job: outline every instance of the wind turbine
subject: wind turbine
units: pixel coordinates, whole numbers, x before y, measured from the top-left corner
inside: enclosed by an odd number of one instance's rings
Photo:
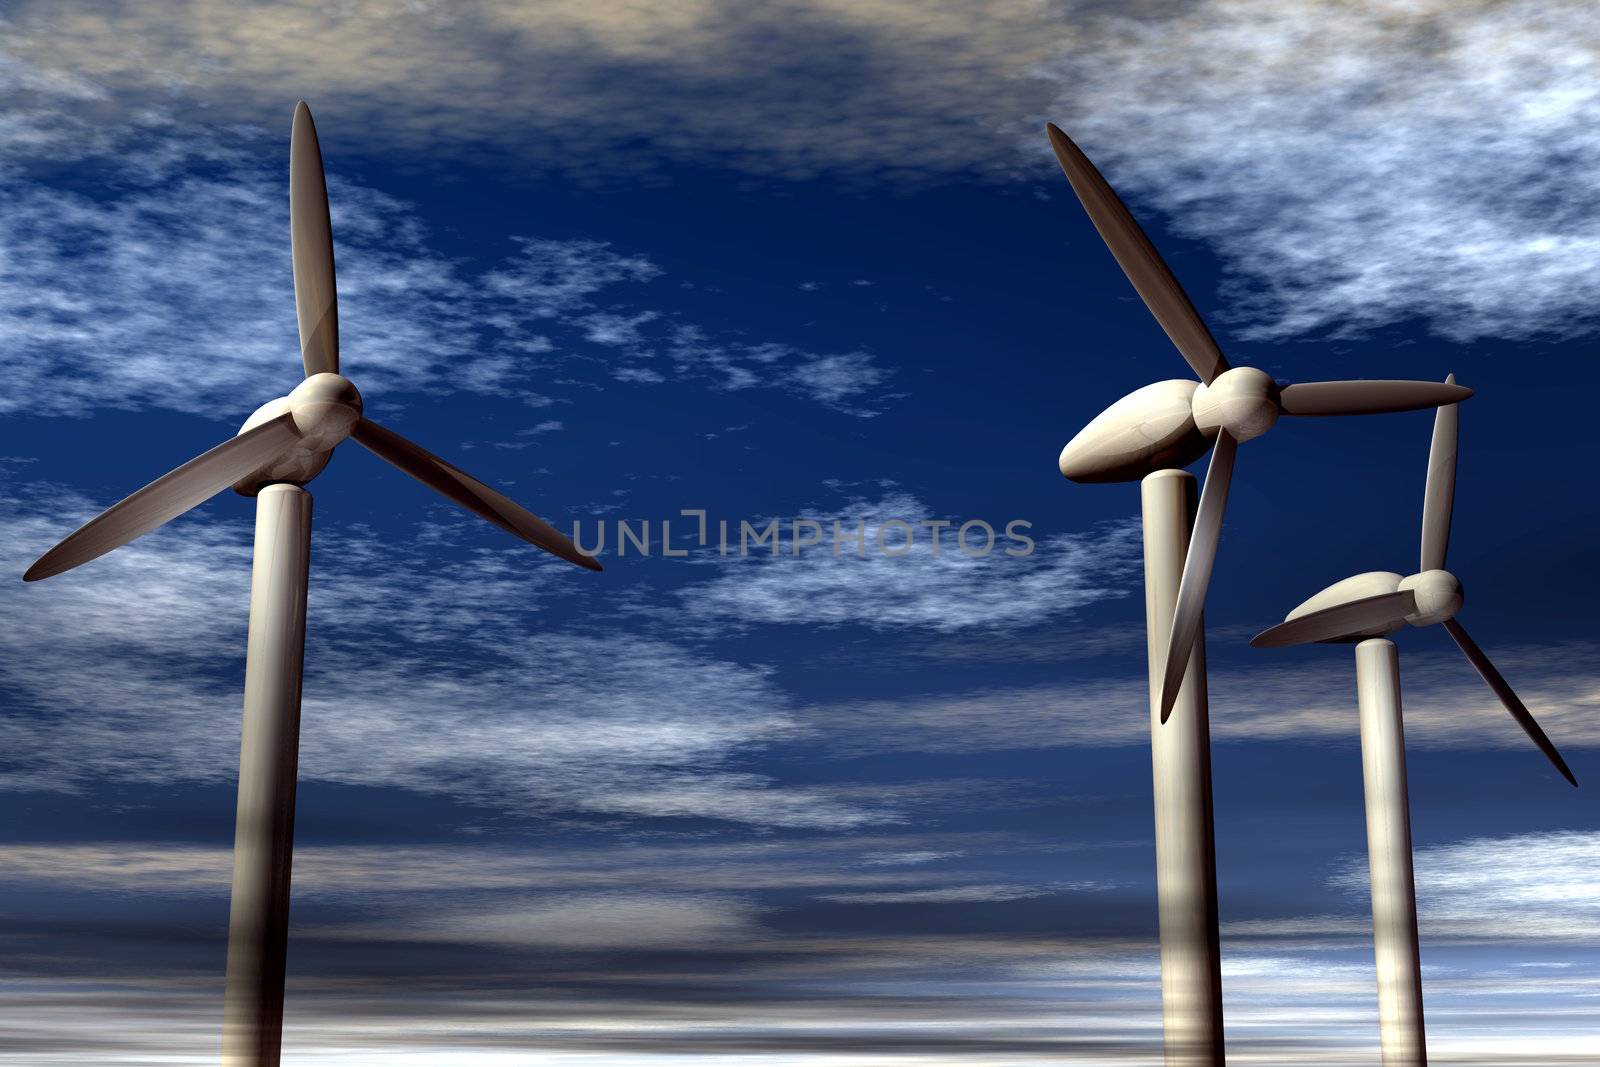
[[[1472,395],[1466,387],[1430,382],[1379,380],[1324,381],[1293,384],[1275,380],[1255,367],[1231,367],[1189,299],[1113,190],[1078,147],[1052,123],[1048,133],[1059,162],[1090,217],[1145,303],[1201,381],[1163,381],[1129,395],[1094,420],[1063,451],[1060,462],[1063,474],[1078,481],[1120,481],[1142,476],[1155,466],[1183,467],[1213,449],[1180,585],[1162,678],[1161,720],[1169,716],[1197,634],[1220,535],[1238,444],[1266,434],[1281,416],[1333,416],[1401,412],[1457,402]]]
[[[295,300],[305,379],[288,394],[256,408],[235,437],[166,474],[95,517],[42,556],[24,575],[26,582],[44,579],[89,561],[163,525],[229,487],[257,500],[226,981],[223,1056],[224,1067],[274,1067],[279,1063],[310,541],[311,498],[304,486],[324,469],[335,447],[348,437],[450,500],[541,549],[594,571],[602,568],[556,529],[475,478],[364,416],[360,393],[339,371],[339,344],[332,235],[321,155],[310,109],[301,101],[294,111],[291,140],[290,211]]]
[[[1324,416],[1404,411],[1458,401],[1472,393],[1454,384],[1406,381],[1277,382],[1260,370],[1230,365],[1187,295],[1118,196],[1081,150],[1053,123],[1047,133],[1061,167],[1096,228],[1149,310],[1200,380],[1161,381],[1130,393],[1097,416],[1065,446],[1058,461],[1062,475],[1079,482],[1141,481],[1164,1026],[1168,1067],[1224,1062],[1214,840],[1202,612],[1220,534],[1237,443],[1261,436],[1283,415]],[[1197,515],[1193,503],[1193,478],[1182,469],[1214,448]]]
[[[1408,576],[1382,571],[1358,574],[1331,585],[1291,611],[1286,621],[1261,633],[1251,643],[1258,647],[1280,647],[1314,642],[1355,644],[1376,966],[1378,974],[1382,1061],[1385,1067],[1422,1067],[1426,1053],[1397,646],[1385,636],[1406,626],[1442,625],[1523,730],[1574,787],[1578,782],[1558,751],[1512,688],[1455,617],[1464,602],[1460,582],[1444,568],[1451,525],[1458,448],[1459,414],[1455,405],[1445,405],[1436,412],[1424,498],[1419,572]]]

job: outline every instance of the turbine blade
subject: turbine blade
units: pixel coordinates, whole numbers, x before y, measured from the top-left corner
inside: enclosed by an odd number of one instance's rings
[[[1215,560],[1238,442],[1224,429],[1218,435],[1202,492],[1180,582],[1167,654],[1161,697],[1160,722],[1166,723],[1177,696],[1201,625],[1206,594]]]
[[[1445,619],[1443,625],[1475,668],[1516,721],[1565,778],[1576,788],[1577,780],[1555,747],[1517,695],[1481,649],[1455,619]]]
[[[1372,628],[1402,621],[1416,610],[1414,594],[1408,589],[1356,600],[1287,620],[1257,635],[1250,643],[1255,647],[1283,647],[1337,639]]]
[[[595,571],[603,569],[596,560],[580,552],[569,538],[513,501],[440,458],[366,418],[356,422],[351,437],[378,456],[452,501],[512,534],[560,558]]]
[[[196,506],[273,460],[300,438],[288,413],[224,442],[128,496],[79,528],[38,559],[24,575],[24,581],[35,581],[58,574],[92,560],[159,527]]]
[[[290,190],[292,256],[296,309],[305,375],[339,371],[339,347],[335,271],[330,218],[322,159],[315,126],[308,106],[302,100],[295,108],[292,127]]]
[[[1052,123],[1046,125],[1050,143],[1062,168],[1093,223],[1131,283],[1178,350],[1202,381],[1208,384],[1230,367],[1204,322],[1162,258],[1119,197],[1077,145]]]
[[[1446,404],[1437,409],[1430,450],[1423,511],[1420,570],[1444,569],[1451,527],[1457,464],[1459,425],[1459,410],[1457,404]],[[1455,379],[1453,373],[1446,378],[1446,384],[1454,384]]]
[[[1283,414],[1303,416],[1332,416],[1400,412],[1457,403],[1472,396],[1472,389],[1450,383],[1384,380],[1354,380],[1290,384],[1281,390],[1280,407]]]

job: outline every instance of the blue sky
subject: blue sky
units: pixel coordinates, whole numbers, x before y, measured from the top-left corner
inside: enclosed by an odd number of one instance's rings
[[[511,540],[351,447],[313,485],[316,509],[285,1060],[288,1064],[617,1065],[693,1062],[815,1066],[1159,1062],[1160,1033],[1136,487],[1067,484],[1054,457],[1076,429],[1133,387],[1188,372],[1113,264],[1048,154],[1042,122],[1060,122],[1122,189],[1234,360],[1292,379],[1457,376],[1479,392],[1465,407],[1451,566],[1467,588],[1463,618],[1562,749],[1585,788],[1567,788],[1437,630],[1400,633],[1431,1050],[1437,1063],[1583,1063],[1600,1043],[1600,823],[1591,793],[1599,731],[1588,407],[1599,302],[1600,34],[1581,3],[1202,2],[1118,11],[1092,3],[463,4],[57,5],[21,1],[0,20],[0,470],[0,568],[14,575],[84,518],[219,440],[298,378],[287,225],[288,117],[302,96],[316,112],[334,207],[344,364],[375,416],[566,527],[609,524],[604,574],[583,573]],[[156,534],[48,583],[0,585],[1,1064],[209,1063],[218,1032],[249,561],[250,503],[227,493]],[[1247,638],[1327,583],[1364,569],[1414,570],[1430,418],[1420,414],[1291,423],[1242,449],[1208,610],[1227,1031],[1236,1062],[1368,1064],[1377,1054],[1352,666],[1345,648],[1252,651]],[[832,554],[831,523],[1030,522],[1031,556],[963,556],[948,527],[935,558],[925,525],[906,556]],[[814,519],[831,535],[798,556],[728,558],[694,544],[688,508],[737,525]],[[615,521],[670,523],[683,557],[616,555]]]

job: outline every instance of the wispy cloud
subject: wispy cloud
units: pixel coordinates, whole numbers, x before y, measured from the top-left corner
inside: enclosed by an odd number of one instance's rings
[[[895,803],[924,804],[913,791],[875,797],[827,786],[784,787],[731,765],[735,757],[795,732],[786,697],[763,667],[730,662],[660,639],[628,633],[544,632],[535,614],[566,575],[534,554],[502,545],[468,562],[421,565],[401,548],[325,525],[311,593],[311,647],[305,690],[301,774],[310,780],[411,789],[499,807],[607,818],[713,818],[760,825],[845,828],[898,818]],[[0,599],[0,677],[15,712],[0,720],[0,737],[11,756],[2,781],[11,788],[74,790],[89,782],[228,781],[236,768],[239,671],[249,567],[244,532],[192,516],[70,574]],[[12,498],[0,520],[0,572],[20,574],[31,551],[60,535],[63,518]]]
[[[1334,0],[1210,0],[1085,19],[1058,58],[1042,67],[1060,82],[1053,116],[1074,132],[1120,188],[1157,207],[1169,225],[1216,248],[1233,279],[1223,293],[1224,314],[1247,339],[1364,334],[1384,326],[1418,319],[1446,338],[1570,336],[1594,327],[1600,281],[1600,206],[1591,177],[1600,161],[1600,98],[1595,79],[1600,29],[1582,0],[1517,0],[1509,3],[1390,0],[1354,5]]]
[[[855,702],[806,710],[806,721],[846,750],[951,752],[1020,747],[1139,744],[1149,741],[1147,678],[1141,674],[1081,677],[1063,682]],[[1354,742],[1358,736],[1354,667],[1347,647],[1313,649],[1294,663],[1262,663],[1245,669],[1213,666],[1209,676],[1211,734],[1215,740],[1266,740],[1303,743]],[[1406,741],[1412,747],[1526,749],[1532,771],[1547,770],[1542,758],[1469,666],[1454,651],[1402,652]],[[1600,652],[1591,642],[1497,648],[1492,655],[1559,747],[1600,747],[1600,680],[1594,667]],[[1008,724],[1004,732],[993,729],[996,721]]]
[[[290,1045],[367,1055],[378,1040],[386,1054],[434,1062],[447,1051],[428,1034],[447,1027],[453,1047],[547,1057],[694,1054],[786,1055],[838,1067],[880,1054],[915,1062],[1017,1063],[1087,1056],[1110,1062],[1144,1062],[1159,1054],[1158,968],[1154,936],[1095,933],[1084,902],[1118,895],[1110,885],[979,880],[976,856],[1007,864],[1040,842],[983,835],[938,834],[718,842],[693,839],[587,848],[310,847],[297,852],[297,964]],[[1581,1062],[1593,1019],[1570,1009],[1600,991],[1600,975],[1578,947],[1595,939],[1594,834],[1544,834],[1459,842],[1419,851],[1432,1048],[1438,1058],[1464,1063],[1540,1066]],[[1241,1058],[1350,1067],[1369,1061],[1376,1034],[1363,872],[1349,864],[1333,876],[1351,889],[1352,914],[1228,924],[1224,972],[1230,1043]],[[41,960],[24,951],[10,954],[11,1035],[28,1030],[26,1049],[89,1057],[97,1047],[83,1020],[123,1022],[122,1049],[135,1055],[139,1033],[166,1037],[162,1056],[203,1058],[214,1011],[214,985],[168,957],[157,972],[78,973],[60,956],[48,963],[48,1000],[32,978]],[[146,944],[159,911],[126,891],[225,894],[227,850],[122,845],[7,846],[0,849],[0,881],[41,889],[115,893],[128,930]],[[875,853],[967,852],[974,861],[919,876],[862,863]],[[1053,908],[1053,929],[1008,925],[994,906],[1057,895],[1060,903],[1012,908],[1019,917]],[[829,905],[823,919],[783,906],[801,888]],[[420,994],[395,1001],[394,984],[410,975],[413,960]],[[839,909],[860,909],[865,926],[841,926]],[[25,949],[32,935],[10,933]]]
[[[30,0],[8,7],[7,42],[35,72],[75,71],[78,79],[144,102],[191,95],[232,120],[262,121],[302,95],[354,135],[388,146],[427,147],[429,154],[477,151],[486,142],[587,180],[651,170],[665,160],[715,160],[741,170],[803,178],[831,170],[872,171],[909,181],[933,171],[1003,171],[1013,164],[1006,128],[1034,110],[1046,85],[1030,69],[1051,53],[1060,25],[1054,10],[1027,0],[795,0],[755,6],[694,1],[659,6],[554,0],[533,5],[490,0],[463,0],[445,7],[358,0],[332,12],[315,3],[281,0],[241,10],[220,0],[188,0],[180,6],[65,10]]]
[[[708,625],[788,624],[857,625],[882,630],[911,626],[942,633],[1032,626],[1058,618],[1095,602],[1126,596],[1127,576],[1136,571],[1139,536],[1135,523],[1112,524],[1085,534],[1055,535],[1034,541],[1028,525],[1017,526],[1007,538],[1007,519],[990,524],[994,542],[977,526],[969,531],[962,549],[961,519],[940,518],[910,494],[890,492],[875,500],[855,500],[840,508],[804,514],[803,537],[819,536],[820,544],[794,552],[795,518],[779,519],[781,557],[757,547],[744,556],[719,560],[715,576],[686,588],[682,595],[686,609]],[[729,543],[735,543],[741,531],[732,530]]]
[[[1600,97],[1590,84],[1600,39],[1579,0],[1449,3],[1225,0],[1116,12],[1094,3],[976,5],[959,0],[785,3],[736,11],[719,4],[678,5],[669,13],[568,3],[515,7],[489,1],[409,10],[378,0],[345,5],[338,17],[295,2],[259,5],[246,15],[212,0],[170,8],[63,12],[36,0],[13,7],[2,71],[14,89],[4,125],[17,152],[86,159],[111,148],[114,126],[195,96],[224,121],[280,122],[285,101],[309,93],[345,141],[420,146],[446,157],[491,144],[591,178],[631,174],[674,158],[802,179],[829,172],[902,181],[980,174],[1048,183],[1073,211],[1037,130],[1044,117],[1064,122],[1137,205],[1217,250],[1229,274],[1221,316],[1245,339],[1361,334],[1418,320],[1447,338],[1566,336],[1593,326],[1600,232],[1586,175],[1600,156]],[[657,308],[598,309],[588,328],[596,344],[624,340]],[[663,370],[625,365],[618,377],[647,382]],[[826,361],[805,376],[827,377]]]
[[[519,250],[506,267],[489,272],[483,278],[485,288],[511,302],[524,314],[537,318],[557,318],[589,307],[592,296],[622,281],[648,281],[662,274],[660,268],[641,255],[619,253],[602,241],[558,241],[528,238],[515,238]]]
[[[896,832],[866,830],[847,835],[820,833],[734,837],[690,835],[658,839],[648,835],[618,834],[595,846],[569,845],[552,838],[537,848],[511,847],[490,837],[478,837],[468,844],[303,845],[295,851],[296,895],[313,900],[424,894],[467,895],[487,900],[494,892],[602,895],[627,890],[670,895],[701,892],[709,885],[738,894],[953,887],[978,882],[989,863],[1047,850],[1056,855],[1072,843],[992,832],[915,830]],[[0,845],[0,882],[12,885],[68,887],[92,893],[185,895],[227,892],[231,862],[231,849],[169,842],[114,841]]]
[[[232,150],[218,166],[182,155],[193,142],[184,138],[177,159],[149,163],[150,174],[120,164],[104,176],[112,195],[101,199],[19,178],[4,182],[8,209],[0,215],[0,343],[5,374],[19,384],[0,405],[7,412],[81,415],[98,408],[165,408],[203,414],[248,414],[253,405],[287,392],[299,377],[282,179]],[[454,265],[429,250],[408,207],[383,195],[334,181],[332,199],[339,240],[340,306],[345,365],[371,389],[482,386],[506,377],[507,368],[479,361],[475,326],[463,304],[469,287]],[[175,169],[186,162],[202,168],[192,172]]]
[[[1072,883],[1054,885],[984,884],[950,886],[935,888],[888,890],[883,891],[823,894],[822,899],[837,903],[880,905],[905,904],[953,904],[1003,902],[1046,896],[1069,890],[1079,891],[1100,888],[1096,883]]]
[[[1600,942],[1600,887],[1593,875],[1600,858],[1600,834],[1593,831],[1560,831],[1474,838],[1415,849],[1414,862],[1420,936],[1427,950],[1505,944],[1520,944],[1526,967],[1575,967],[1573,956]],[[1342,857],[1328,883],[1347,894],[1360,913],[1310,915],[1272,919],[1245,919],[1224,924],[1224,938],[1262,945],[1277,943],[1280,950],[1305,947],[1365,949],[1371,941],[1369,872],[1365,855]],[[1563,945],[1562,955],[1556,963],[1539,963],[1544,945]]]
[[[1600,943],[1600,882],[1594,873],[1600,869],[1600,832],[1584,831],[1527,834],[1496,838],[1478,838],[1416,850],[1415,863],[1420,926],[1429,943],[1442,939],[1553,941],[1588,944]],[[1334,883],[1365,900],[1369,888],[1366,862],[1357,860],[1335,877]]]
[[[863,402],[880,400],[881,388],[892,375],[866,351],[821,355],[805,352],[786,345],[770,343],[752,344],[711,339],[700,327],[679,324],[660,342],[629,332],[615,342],[631,350],[639,358],[661,352],[680,376],[707,378],[722,389],[736,390],[771,384],[805,396],[846,413],[871,418],[881,409]]]
[[[13,386],[0,401],[0,412],[82,415],[97,408],[162,408],[243,419],[254,405],[286,392],[296,382],[298,361],[287,226],[286,152],[281,139],[248,127],[207,126],[141,113],[88,126],[94,133],[73,146],[74,181],[62,181],[54,143],[17,143],[0,175],[6,209],[0,216],[0,368]],[[439,252],[417,206],[340,175],[336,146],[330,144],[330,196],[337,249],[343,363],[366,390],[464,390],[519,396],[542,406],[551,367],[592,368],[632,382],[704,381],[716,388],[777,388],[856,415],[879,411],[889,372],[866,353],[819,354],[786,344],[719,340],[715,330],[681,321],[661,309],[647,286],[663,273],[646,255],[591,239],[557,240],[509,234],[502,254],[478,265]],[[84,122],[78,96],[48,87],[0,106],[45,128]],[[638,331],[661,319],[653,337]]]
[[[386,934],[414,942],[440,941],[458,944],[533,947],[567,951],[613,949],[649,950],[696,948],[724,945],[748,946],[761,936],[757,908],[743,900],[710,894],[655,894],[632,892],[548,896],[518,903],[414,913],[402,926],[387,926],[382,920],[320,930],[319,937],[383,940]]]
[[[603,1063],[642,1067],[666,1056],[762,1058],[832,1067],[861,1067],[889,1060],[912,1064],[971,1063],[985,1067],[1069,1061],[1141,1064],[1160,1060],[1159,990],[1154,941],[1144,937],[1097,943],[1036,931],[1017,938],[959,934],[774,937],[683,946],[661,942],[655,952],[608,956],[602,943],[549,945],[542,926],[531,943],[494,943],[498,965],[486,971],[481,947],[452,960],[424,938],[407,943],[405,954],[362,955],[359,941],[334,942],[336,953],[303,939],[291,991],[295,1009],[286,1029],[286,1046],[356,1064],[448,1062],[497,1067],[536,1055],[553,1064]],[[6,983],[9,1038],[0,1063],[94,1062],[110,1041],[130,1062],[201,1063],[214,1056],[215,983],[187,974],[152,977],[58,972],[45,988],[25,977]],[[1349,955],[1234,944],[1223,971],[1231,1059],[1352,1067],[1371,1062],[1376,1044],[1371,960]],[[1582,1002],[1600,990],[1600,977],[1591,965],[1529,969],[1476,973],[1483,960],[1446,949],[1429,952],[1429,1051],[1445,1062],[1491,1067],[1547,1067],[1582,1064],[1595,1037],[1590,1016],[1552,1005]],[[736,913],[685,917],[676,930],[721,929]],[[1517,979],[1538,997],[1505,996],[1507,981]],[[816,981],[824,964],[837,979],[827,988]],[[430,973],[413,975],[402,968],[418,959]],[[984,981],[985,997],[969,995],[976,981]]]

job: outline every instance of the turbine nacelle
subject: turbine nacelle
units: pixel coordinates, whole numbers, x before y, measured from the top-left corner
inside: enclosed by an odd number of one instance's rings
[[[1288,622],[1326,610],[1397,592],[1405,578],[1397,572],[1376,571],[1358,574],[1338,581],[1315,594],[1289,612],[1284,620]],[[1385,636],[1403,628],[1407,620],[1400,613],[1391,618],[1361,629],[1320,639],[1324,643],[1343,643]]]
[[[1185,379],[1168,380],[1145,386],[1121,398],[1084,427],[1064,448],[1058,462],[1063,476],[1080,483],[1136,481],[1157,470],[1186,467],[1206,453],[1221,429],[1241,442],[1260,436],[1274,425],[1280,413],[1279,387],[1267,374],[1254,368],[1238,367],[1223,372],[1209,385]]]
[[[1379,597],[1393,597],[1388,612],[1378,610],[1346,631],[1318,638],[1321,643],[1346,643],[1389,635],[1408,625],[1420,628],[1445,622],[1460,611],[1464,599],[1461,585],[1454,575],[1442,569],[1434,569],[1406,576],[1393,572],[1380,571],[1357,574],[1328,586],[1289,612],[1285,618],[1286,623],[1332,609],[1347,607]]]
[[[1122,397],[1085,426],[1061,451],[1058,467],[1064,476],[1078,483],[1136,481],[1159,469],[1186,467],[1211,448],[1211,441],[1195,426],[1192,399],[1200,384],[1194,380],[1176,379],[1152,383]]]
[[[254,496],[267,484],[282,482],[304,485],[321,473],[331,458],[332,450],[349,436],[362,415],[362,399],[354,384],[340,374],[324,372],[308,376],[287,396],[274,399],[256,409],[239,430],[241,434],[286,415],[290,417],[297,438],[284,453],[232,486],[241,495]]]

